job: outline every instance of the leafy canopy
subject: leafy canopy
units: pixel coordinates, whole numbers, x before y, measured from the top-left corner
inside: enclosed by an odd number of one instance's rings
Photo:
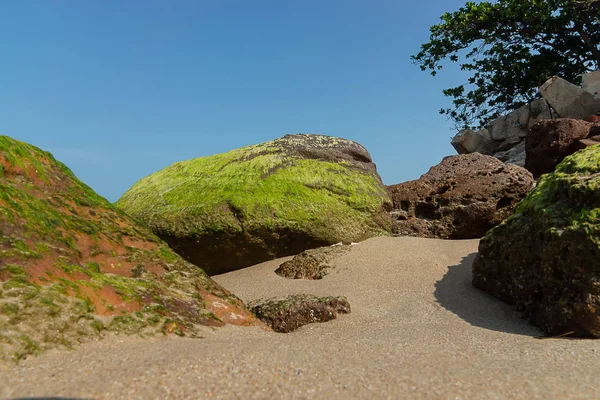
[[[471,75],[466,83],[442,91],[445,95],[453,98],[453,107],[439,110],[451,119],[457,128],[481,126],[492,119],[524,105],[539,96],[537,88],[551,76],[556,75],[578,84],[582,73],[600,68],[600,0],[499,0],[493,3],[486,1],[478,3],[468,2],[456,12],[441,15],[441,23],[430,28],[430,41],[422,45],[418,54],[411,56],[411,60],[424,71],[429,70],[434,77],[442,67],[441,61],[448,59],[452,62],[460,62],[460,70],[469,71]]]

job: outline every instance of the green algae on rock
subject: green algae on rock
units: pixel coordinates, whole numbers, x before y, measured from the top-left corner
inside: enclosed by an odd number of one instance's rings
[[[600,338],[600,146],[596,145],[567,157],[556,167],[555,172],[543,175],[535,189],[517,207],[513,216],[487,233],[479,244],[479,254],[473,263],[473,285],[507,302],[517,305],[534,324],[551,334],[556,335],[568,333],[572,336]]]
[[[296,254],[307,249],[342,242],[360,241],[369,237],[391,234],[390,199],[367,150],[357,143],[344,139],[320,135],[294,134],[271,141],[230,151],[226,153],[179,162],[140,180],[122,196],[116,204],[135,218],[144,222],[182,256],[211,274],[226,272],[278,257]]]
[[[194,336],[200,325],[217,326],[227,323],[256,324],[257,320],[240,301],[209,278],[202,271],[175,254],[145,227],[138,224],[75,177],[70,170],[47,152],[5,136],[0,136],[0,360],[18,360],[49,348],[63,346],[70,347],[84,341],[101,337],[107,332],[138,333],[144,335],[163,332]]]

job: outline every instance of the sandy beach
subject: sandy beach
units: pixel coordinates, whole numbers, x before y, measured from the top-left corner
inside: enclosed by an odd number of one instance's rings
[[[305,326],[289,334],[268,333],[258,328],[227,327],[207,330],[203,339],[114,337],[80,346],[73,350],[54,350],[23,362],[15,367],[0,369],[0,398],[46,397],[112,399],[280,398],[375,399],[415,398],[432,399],[515,399],[550,398],[591,399],[600,398],[598,381],[600,361],[600,342],[592,340],[539,339],[541,332],[524,321],[511,308],[471,286],[471,265],[478,246],[478,240],[450,241],[414,238],[374,238],[353,246],[352,251],[334,260],[335,269],[320,281],[289,280],[272,273],[284,259],[275,260],[213,278],[245,301],[297,293],[346,296],[353,312],[330,322]]]

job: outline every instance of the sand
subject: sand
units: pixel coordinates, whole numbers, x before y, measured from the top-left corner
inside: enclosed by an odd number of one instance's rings
[[[72,351],[54,350],[0,372],[0,398],[57,397],[110,399],[216,398],[233,399],[239,398],[416,399],[514,399],[550,398],[591,399],[600,398],[600,340],[536,339],[542,333],[524,321],[511,308],[471,286],[470,271],[478,240],[448,241],[414,238],[375,238],[355,245],[350,252],[335,260],[336,269],[321,281],[288,280],[272,273],[284,258],[215,277],[217,281],[246,301],[294,293],[310,293],[318,295],[346,295],[352,307],[352,313],[326,323],[309,325],[289,334],[268,333],[256,328],[227,327],[207,330],[204,339],[115,337],[83,345]]]

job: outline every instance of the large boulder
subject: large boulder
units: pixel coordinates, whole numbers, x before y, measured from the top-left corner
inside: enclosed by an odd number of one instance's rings
[[[505,164],[491,156],[474,153],[443,158],[441,163],[433,167],[419,179],[389,187],[394,204],[393,219],[393,233],[397,235],[455,239],[480,238],[492,227],[498,224],[512,213],[514,207],[532,188],[534,181],[530,173],[523,168],[510,164]]]
[[[489,232],[480,242],[478,255],[473,264],[473,284],[504,301],[515,305],[524,312],[531,322],[553,335],[566,334],[600,338],[600,146],[596,145],[585,149],[565,158],[557,167],[555,172],[542,176],[534,190],[518,205],[513,216]]]
[[[579,149],[578,144],[579,140],[588,137],[593,124],[582,120],[563,118],[540,121],[531,128],[525,142],[525,167],[536,177],[549,172],[553,171],[556,166],[564,157],[573,153]]]
[[[452,138],[451,143],[459,155],[460,154],[467,154],[475,152],[483,154],[492,154],[497,150],[498,146],[491,138],[488,130],[484,129],[477,131],[470,129],[464,129],[459,132]]]
[[[82,341],[101,338],[105,332],[150,334],[173,332],[182,335],[195,335],[199,325],[219,326],[228,323],[243,325],[262,324],[244,306],[241,301],[214,282],[198,268],[183,260],[147,229],[134,221],[76,178],[68,168],[54,159],[52,155],[35,147],[0,135],[0,360],[17,360],[55,346],[72,346]]]
[[[560,117],[566,118],[583,119],[589,116],[600,112],[600,97],[595,96],[591,91],[594,90],[589,82],[592,78],[586,78],[586,89],[581,88],[559,77],[555,76],[550,78],[539,88],[539,92]]]
[[[139,181],[122,196],[116,204],[135,218],[144,222],[182,256],[211,274],[223,273],[275,258],[299,253],[307,249],[343,242],[360,241],[372,236],[391,234],[390,198],[366,149],[358,143],[349,140],[320,135],[295,134],[265,143],[238,149],[225,153],[176,163]]]

